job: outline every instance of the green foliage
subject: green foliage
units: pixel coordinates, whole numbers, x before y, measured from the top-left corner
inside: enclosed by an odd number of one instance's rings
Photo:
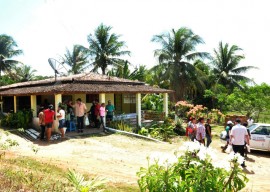
[[[215,76],[216,82],[217,83],[219,83],[227,88],[230,92],[232,91],[234,87],[240,87],[241,89],[240,81],[252,82],[252,80],[242,75],[245,72],[256,67],[251,66],[243,66],[239,67],[240,61],[244,59],[244,55],[239,53],[239,52],[243,50],[236,45],[229,46],[228,42],[224,45],[221,41],[218,47],[219,48],[214,50],[214,56],[212,60],[213,70],[213,75]]]
[[[127,123],[123,120],[119,120],[111,122],[112,129],[113,128],[119,130],[130,132],[134,131],[133,130],[133,128]]]
[[[213,191],[222,192],[227,191],[229,192],[234,191],[238,191],[244,188],[245,184],[248,180],[240,167],[239,169],[240,158],[238,154],[234,156],[226,163],[222,164],[213,162],[211,155],[212,152],[196,143],[190,143],[189,146],[184,153],[179,153],[180,151],[176,152],[175,156],[170,156],[166,159],[165,154],[161,154],[157,157],[148,158],[148,168],[141,168],[137,174],[139,178],[138,183],[141,191],[143,192],[150,191],[148,192],[191,191]],[[225,164],[229,166],[227,168],[223,167]]]
[[[88,35],[89,48],[88,51],[89,55],[93,57],[94,58],[94,62],[93,63],[94,67],[93,71],[97,71],[99,68],[102,70],[102,74],[105,75],[106,73],[107,67],[110,65],[116,65],[120,62],[124,62],[123,61],[120,57],[125,55],[129,55],[131,53],[128,51],[122,49],[126,46],[124,41],[119,40],[120,37],[121,36],[111,32],[112,27],[111,26],[107,26],[103,24],[100,24],[97,28],[93,34]]]
[[[255,116],[256,120],[258,120],[262,112],[266,112],[270,110],[270,86],[264,83],[260,85],[250,86],[249,86],[245,84],[241,84],[244,89],[235,88],[233,92],[228,97],[229,105],[228,105],[231,110],[236,111],[241,113],[245,113],[246,116]]]
[[[146,136],[150,135],[149,134],[149,130],[144,127],[142,127],[138,132],[138,134]]]
[[[173,124],[165,123],[165,122],[162,124],[154,124],[149,128],[150,132],[150,135],[154,138],[159,139],[165,141],[169,141],[174,135],[175,137],[175,131],[174,133],[175,125]]]
[[[169,80],[170,88],[176,91],[175,95],[177,100],[183,99],[185,97],[193,95],[196,91],[201,89],[205,86],[201,78],[204,75],[190,62],[200,58],[204,58],[208,57],[208,54],[204,52],[196,52],[196,46],[200,44],[204,43],[202,39],[199,35],[194,34],[192,30],[184,27],[175,30],[173,29],[169,32],[164,33],[159,35],[155,35],[151,40],[160,44],[161,48],[155,50],[155,56],[157,56],[159,60],[159,65],[162,65],[162,73],[161,80]]]
[[[163,98],[162,94],[146,94],[142,99],[142,109],[145,110],[150,110],[162,112],[163,110]]]
[[[65,172],[61,169],[55,166],[50,163],[39,162],[33,159],[25,157],[21,157],[14,159],[8,159],[4,158],[0,159],[0,163],[4,165],[0,167],[0,175],[1,179],[0,182],[1,190],[6,191],[18,191],[22,189],[26,191],[61,191],[63,192],[68,191],[72,191],[73,188],[71,186],[65,178]]]
[[[32,110],[22,110],[15,113],[10,113],[6,116],[1,119],[1,125],[8,128],[13,128],[17,129],[18,128],[22,128],[26,129],[32,121],[33,115]]]
[[[4,72],[8,71],[19,62],[10,58],[17,56],[23,53],[22,50],[16,48],[18,47],[16,41],[10,36],[4,34],[0,34],[0,78],[3,70]]]
[[[105,180],[102,180],[97,177],[89,181],[85,181],[85,180],[84,176],[72,170],[69,170],[67,176],[67,178],[71,184],[75,187],[78,192],[99,192],[104,191],[101,189],[105,183]]]
[[[74,45],[71,51],[68,49],[66,49],[66,53],[64,55],[63,59],[66,64],[72,68],[69,71],[69,73],[73,74],[77,74],[82,73],[85,67],[88,62],[88,57],[86,48],[80,45]]]

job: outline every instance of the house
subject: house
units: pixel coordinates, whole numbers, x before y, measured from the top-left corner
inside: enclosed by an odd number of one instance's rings
[[[94,99],[99,99],[100,103],[106,103],[110,99],[114,105],[118,113],[137,113],[137,121],[138,125],[141,125],[141,94],[158,93],[163,94],[164,98],[164,103],[163,101],[165,117],[168,115],[168,93],[174,92],[173,91],[150,86],[142,82],[107,76],[90,72],[90,73],[66,76],[67,77],[52,78],[44,80],[25,82],[0,87],[1,107],[2,112],[18,111],[24,109],[33,109],[33,115],[36,119],[39,106],[46,104],[54,104],[55,107],[61,102],[69,100],[76,101],[76,99],[81,98],[84,103],[86,103],[88,109],[90,109],[91,104]]]

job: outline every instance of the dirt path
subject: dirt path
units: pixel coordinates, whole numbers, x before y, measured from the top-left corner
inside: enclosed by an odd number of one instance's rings
[[[146,157],[156,152],[168,153],[170,154],[179,147],[180,144],[168,144],[156,143],[143,140],[120,135],[114,134],[112,135],[100,136],[76,139],[71,139],[63,142],[47,144],[41,142],[33,145],[33,143],[25,140],[15,135],[10,135],[20,143],[21,145],[11,150],[18,155],[29,156],[44,161],[53,163],[64,168],[74,168],[79,171],[94,175],[98,175],[104,177],[112,182],[123,182],[132,184],[136,184],[137,182],[136,172],[139,171],[140,167],[147,167],[147,162]],[[270,191],[270,170],[269,172],[270,166],[269,160],[270,156],[270,152],[260,152],[256,151],[250,154],[247,160],[247,169],[245,170],[250,180],[244,191]],[[219,140],[215,140],[212,145],[220,151],[220,145]],[[219,158],[226,158],[226,154],[220,152],[218,155]],[[33,153],[33,148],[37,148],[38,150],[37,154]]]

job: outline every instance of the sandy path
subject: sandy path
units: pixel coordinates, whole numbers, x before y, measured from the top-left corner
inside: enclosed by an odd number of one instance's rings
[[[21,145],[11,150],[19,156],[29,156],[43,161],[50,162],[65,168],[73,168],[81,172],[84,172],[93,175],[97,175],[105,178],[112,182],[123,182],[132,184],[136,184],[137,182],[136,172],[139,171],[140,167],[147,167],[147,162],[146,157],[155,152],[171,153],[180,146],[177,144],[166,144],[156,143],[134,138],[114,134],[98,137],[92,137],[77,139],[72,139],[62,142],[48,144],[43,141],[33,145],[33,143],[25,140],[15,135],[9,135],[14,139],[16,139]],[[245,170],[250,181],[244,191],[270,191],[270,170],[270,152],[262,152],[256,151],[250,154],[247,160],[247,169]],[[220,143],[218,139],[211,145],[220,151]],[[226,158],[226,154],[220,152],[218,155],[219,159]],[[37,155],[32,151],[34,145],[38,150]]]

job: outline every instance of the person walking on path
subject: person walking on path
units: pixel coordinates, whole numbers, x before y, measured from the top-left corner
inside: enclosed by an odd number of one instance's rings
[[[76,101],[75,108],[75,112],[77,119],[77,123],[78,133],[81,133],[79,132],[83,133],[84,123],[84,114],[85,114],[87,109],[86,105],[82,102],[81,98],[78,98]]]
[[[207,142],[206,146],[209,147],[210,143],[211,145],[212,139],[212,133],[210,122],[211,124],[211,119],[208,118],[206,124],[205,125],[206,137],[207,141],[206,144]]]
[[[58,112],[57,116],[59,123],[59,124],[58,128],[61,133],[61,138],[64,139],[65,135],[64,131],[65,123],[65,112],[61,105],[59,105],[58,108]]]
[[[44,119],[46,130],[46,134],[47,140],[49,143],[51,136],[52,126],[54,121],[55,111],[53,110],[53,106],[51,103],[49,106],[48,104],[48,109],[44,110]]]
[[[199,122],[197,126],[196,136],[196,140],[204,145],[205,145],[205,135],[206,135],[204,123],[204,118],[200,117],[202,118],[199,118],[198,122],[199,120]]]
[[[40,111],[38,115],[39,119],[39,123],[41,130],[40,136],[40,140],[44,140],[45,132],[45,121],[44,117],[45,119],[44,114],[44,107],[40,107],[40,110],[38,111]]]
[[[241,121],[240,119],[236,119],[235,126],[233,126],[230,135],[230,142],[232,145],[232,146],[234,153],[240,153],[241,156],[244,157],[244,152],[245,140],[249,146],[249,136],[246,127],[245,127],[241,125]],[[241,165],[242,167],[246,167],[245,162],[245,160]]]
[[[191,141],[195,141],[194,140],[196,136],[197,127],[196,122],[196,120],[193,116],[188,123],[188,129],[187,127],[188,133],[188,135]]]

